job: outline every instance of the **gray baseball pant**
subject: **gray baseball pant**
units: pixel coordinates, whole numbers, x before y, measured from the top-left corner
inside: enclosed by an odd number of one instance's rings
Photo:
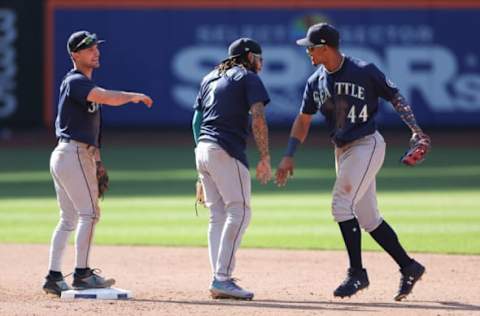
[[[100,210],[98,202],[98,184],[96,176],[95,147],[72,140],[68,143],[59,143],[52,153],[50,161],[50,169],[54,184],[60,211],[60,219],[52,236],[49,260],[49,270],[61,271],[62,259],[71,232],[76,229],[75,244],[75,268],[85,268],[89,266],[89,254],[93,238],[95,226],[100,216]]]
[[[195,150],[196,156],[196,164],[200,179],[204,187],[206,205],[210,210],[210,216],[208,232],[209,256],[214,277],[221,281],[231,278],[235,265],[235,255],[251,218],[250,200],[251,194],[251,182],[249,170],[240,162],[231,156],[217,144],[213,142],[200,141]]]
[[[341,148],[335,147],[336,172],[337,176],[333,190],[332,211],[333,216],[336,222],[343,222],[352,219],[356,217],[360,225],[365,231],[370,232],[376,229],[382,223],[382,218],[377,207],[376,188],[376,176],[380,169],[384,161],[386,145],[383,138],[379,132],[374,133],[359,139]]]

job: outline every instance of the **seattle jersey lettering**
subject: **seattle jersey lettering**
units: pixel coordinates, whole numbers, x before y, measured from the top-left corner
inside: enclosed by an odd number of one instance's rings
[[[335,95],[344,95],[353,97],[365,101],[365,88],[361,86],[354,83],[346,82],[335,82],[334,87]],[[327,99],[331,98],[331,94],[327,87],[323,87],[318,91],[314,91],[313,94],[314,101],[318,104],[319,107],[326,102]]]
[[[361,100],[365,100],[365,88],[356,84],[347,82],[336,82],[335,85],[335,91],[336,95],[345,95],[354,97]]]

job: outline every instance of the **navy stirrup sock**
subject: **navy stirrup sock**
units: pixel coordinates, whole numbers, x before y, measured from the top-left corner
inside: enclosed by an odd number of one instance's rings
[[[412,263],[412,259],[409,257],[404,249],[401,245],[396,234],[386,221],[384,221],[373,231],[369,233],[379,245],[392,257],[401,268],[405,267]]]
[[[338,223],[346,246],[350,262],[350,267],[356,269],[362,269],[361,246],[361,233],[360,228],[358,222],[356,218],[350,220]]]

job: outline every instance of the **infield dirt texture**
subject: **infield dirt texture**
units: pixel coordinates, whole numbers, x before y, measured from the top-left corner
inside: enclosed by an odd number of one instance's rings
[[[127,247],[95,246],[92,261],[100,263],[105,275],[116,279],[118,287],[133,291],[135,299],[127,301],[105,301],[85,300],[67,301],[44,294],[41,290],[41,279],[46,270],[48,249],[47,245],[0,245],[0,252],[4,260],[0,261],[0,315],[217,315],[415,315],[480,315],[480,291],[479,256],[415,254],[415,258],[425,264],[428,271],[405,302],[394,302],[392,297],[397,289],[400,276],[395,266],[385,253],[366,253],[364,261],[368,270],[371,284],[368,289],[349,299],[333,299],[332,291],[344,277],[346,258],[345,253],[340,251],[313,251],[241,249],[238,254],[238,267],[236,276],[241,279],[240,284],[255,292],[255,299],[251,301],[213,300],[209,298],[208,289],[211,279],[207,250],[203,248]],[[73,263],[73,252],[70,246],[64,262]],[[65,272],[70,269],[65,263]]]

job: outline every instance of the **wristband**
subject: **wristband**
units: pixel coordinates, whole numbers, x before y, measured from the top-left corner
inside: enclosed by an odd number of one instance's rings
[[[294,137],[290,137],[288,141],[288,144],[287,149],[284,156],[293,157],[297,149],[297,147],[300,143],[300,141],[299,139]]]

